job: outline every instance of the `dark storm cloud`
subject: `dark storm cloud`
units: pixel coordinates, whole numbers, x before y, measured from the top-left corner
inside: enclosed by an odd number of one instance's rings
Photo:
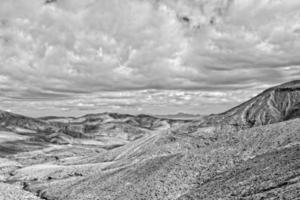
[[[18,96],[14,96],[10,97],[13,98],[21,100],[48,100],[59,99],[63,100],[69,98],[69,95],[64,94],[60,93],[57,93],[42,91],[28,89],[18,93],[17,92]]]
[[[46,4],[54,3],[58,1],[56,0],[46,0],[45,3]]]

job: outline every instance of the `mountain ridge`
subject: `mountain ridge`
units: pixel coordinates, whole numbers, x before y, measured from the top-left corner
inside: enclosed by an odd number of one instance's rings
[[[265,90],[249,100],[222,113],[218,114],[209,115],[207,118],[208,123],[218,124],[227,124],[237,126],[246,127],[250,127],[269,124],[283,121],[299,117],[300,113],[300,80],[294,80]]]

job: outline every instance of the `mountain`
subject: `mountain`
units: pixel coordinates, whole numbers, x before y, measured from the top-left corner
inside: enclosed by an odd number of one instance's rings
[[[11,129],[15,130],[15,131],[19,129],[19,130],[23,129],[24,130],[45,130],[48,128],[54,127],[52,125],[47,122],[43,120],[38,119],[25,116],[4,111],[0,111],[0,128],[3,129]]]
[[[293,200],[299,198],[300,184],[300,127],[299,110],[299,89],[300,81],[294,81],[268,89],[250,100],[224,113],[191,120],[165,119],[147,115],[132,115],[113,113],[90,114],[79,117],[45,117],[36,119],[7,112],[0,113],[0,197],[8,200],[15,198],[11,191],[16,191],[16,195],[37,196],[42,199],[53,200],[140,200],[144,199],[159,200],[238,199],[252,200],[265,199],[282,199]],[[234,128],[238,126],[243,128]]]
[[[105,149],[109,149],[119,147],[144,136],[153,130],[168,123],[168,120],[162,119],[147,115],[133,115],[113,113],[108,113],[90,114],[79,117],[54,117],[56,116],[37,118],[33,118],[8,112],[1,111],[0,114],[0,130],[2,130],[2,140],[7,142],[8,138],[27,138],[23,142],[27,147],[22,149],[26,151],[47,145],[56,144],[64,145],[68,144],[79,145],[91,145],[98,146]],[[9,140],[11,141],[4,144],[0,144],[0,150],[7,153],[12,152],[21,151],[16,142],[20,143],[20,141]]]
[[[208,116],[206,120],[207,124],[227,124],[235,126],[244,127],[250,127],[263,125],[275,123],[296,118],[300,116],[300,80],[296,80],[274,87],[268,89],[246,102],[223,113],[215,115]]]

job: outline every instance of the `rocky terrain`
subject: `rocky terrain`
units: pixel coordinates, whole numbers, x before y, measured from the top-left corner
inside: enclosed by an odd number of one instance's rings
[[[142,115],[129,115],[113,113],[92,114],[79,117],[45,117],[37,119],[6,112],[0,112],[0,200],[17,199],[78,200],[130,200],[134,199],[173,200],[224,199],[291,199],[300,199],[300,129],[300,81],[293,81],[267,90],[250,100],[224,113],[193,119],[171,119]]]

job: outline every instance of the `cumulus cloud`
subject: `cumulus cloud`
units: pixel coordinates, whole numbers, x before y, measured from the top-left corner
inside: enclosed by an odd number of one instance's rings
[[[0,7],[0,76],[1,108],[28,113],[34,110],[58,110],[102,111],[111,110],[133,112],[138,109],[142,112],[176,112],[180,109],[191,112],[210,112],[221,111],[234,104],[238,103],[271,85],[299,78],[300,60],[300,2],[296,0],[264,0],[260,1],[248,0],[115,0],[30,0],[26,1],[16,0],[1,0]]]

